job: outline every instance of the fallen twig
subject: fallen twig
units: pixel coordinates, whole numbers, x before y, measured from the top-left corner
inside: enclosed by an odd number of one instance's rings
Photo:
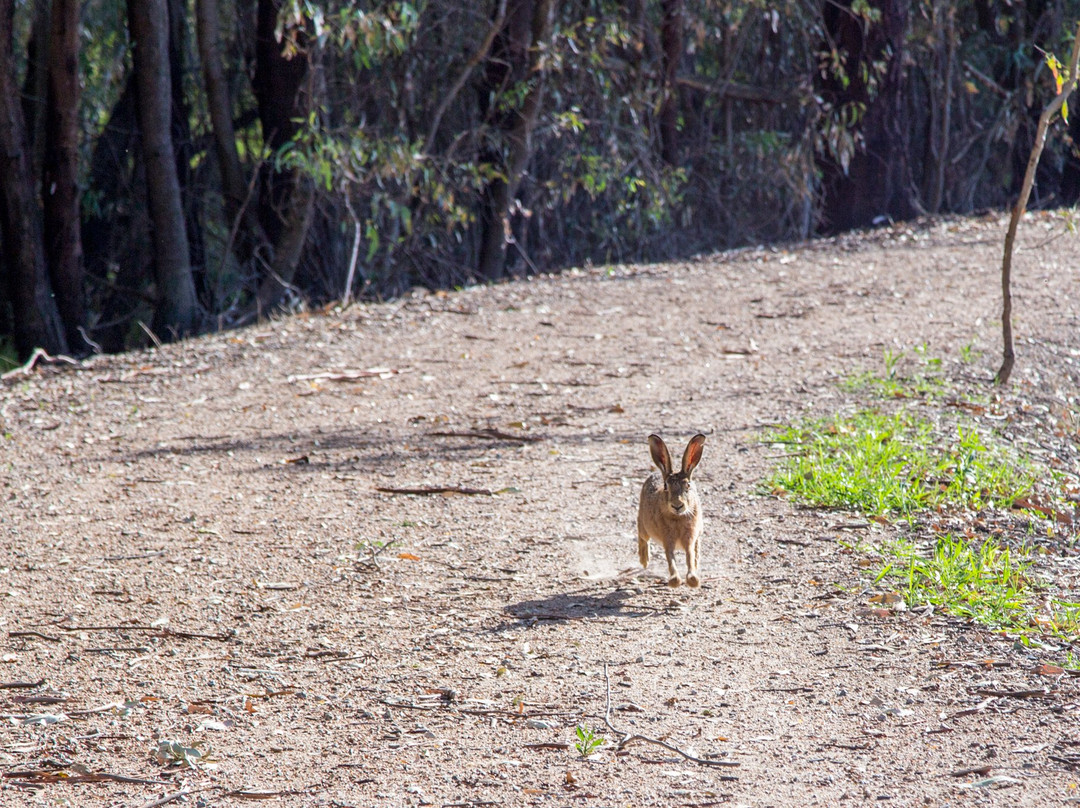
[[[184,797],[193,792],[186,790],[180,790],[163,796],[157,799],[148,802],[141,805],[140,808],[157,808]]]
[[[979,765],[981,766],[966,767],[954,770],[950,772],[950,775],[954,777],[962,777],[974,774],[983,775],[989,774],[992,768],[990,765]]]
[[[3,778],[8,779],[46,783],[84,783],[110,781],[129,784],[150,785],[166,785],[170,782],[162,780],[152,780],[108,773],[96,773],[74,774],[64,770],[20,770],[3,772]]]
[[[440,431],[428,433],[431,437],[456,437],[492,439],[519,442],[536,442],[544,440],[544,436],[530,435],[522,435],[509,433],[493,428],[485,428],[476,430],[452,431]]]
[[[118,631],[147,632],[154,633],[161,637],[175,637],[189,639],[203,639],[219,641],[228,641],[234,638],[236,632],[232,631],[219,634],[210,634],[182,631],[163,626],[161,627],[136,625],[106,625],[72,626],[57,625],[57,628],[68,632]]]
[[[66,696],[40,695],[31,695],[29,696],[16,696],[11,700],[17,704],[57,704],[71,701],[71,698]]]
[[[0,683],[0,690],[5,689],[31,689],[39,687],[46,683],[46,679],[41,679],[35,682],[23,682],[17,681],[4,683]]]
[[[606,661],[604,667],[606,694],[606,703],[604,721],[610,731],[622,737],[618,744],[618,749],[622,749],[630,743],[636,741],[646,742],[660,746],[679,755],[686,760],[707,766],[722,767],[738,767],[741,763],[734,761],[724,761],[697,757],[688,753],[677,747],[662,740],[628,732],[615,727],[611,721],[611,700],[610,679]],[[736,780],[739,778],[729,775],[720,775],[721,780]]]
[[[564,742],[543,742],[539,743],[532,743],[523,745],[525,748],[534,749],[541,749],[564,750],[569,749],[570,745]]]
[[[0,375],[0,380],[6,380],[14,377],[18,375],[28,374],[35,367],[39,360],[54,364],[64,362],[73,365],[78,365],[77,361],[71,357],[60,354],[54,357],[49,354],[43,349],[39,347],[35,348],[28,360],[22,365]]]
[[[1014,691],[987,689],[977,689],[976,694],[985,696],[1023,699],[1030,698],[1041,698],[1050,699],[1054,698],[1058,695],[1058,691],[1051,691],[1047,689],[1018,690]]]
[[[937,668],[979,667],[986,668],[1011,667],[1013,663],[1007,660],[981,659],[973,659],[971,660],[943,660],[934,662],[933,666]]]
[[[251,790],[232,790],[224,793],[224,796],[238,799],[257,800],[265,800],[274,799],[284,796],[293,796],[302,794],[306,792],[295,790],[263,791]]]
[[[8,632],[8,636],[12,638],[19,637],[37,637],[37,638],[52,642],[61,642],[60,638],[51,636],[32,630],[27,630],[25,631],[14,631]]]
[[[288,381],[292,382],[301,381],[351,381],[363,378],[376,377],[383,379],[406,372],[410,369],[384,368],[371,368],[362,370],[325,371],[313,374],[293,375],[288,377]]]
[[[136,560],[165,556],[165,550],[160,551],[150,552],[133,555],[125,555],[107,556],[103,558],[107,561]]]
[[[381,487],[377,486],[375,490],[382,493],[412,495],[456,494],[465,495],[476,495],[491,496],[495,493],[488,489],[476,489],[458,486],[440,486],[409,488],[401,488]]]

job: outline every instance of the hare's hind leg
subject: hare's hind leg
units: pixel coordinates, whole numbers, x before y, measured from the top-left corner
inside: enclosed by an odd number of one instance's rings
[[[688,545],[687,550],[687,573],[686,582],[688,586],[696,588],[700,585],[700,581],[698,564],[699,558],[699,546],[700,536],[694,536]]]
[[[649,563],[650,557],[649,538],[648,534],[644,529],[639,518],[638,525],[638,539],[639,559],[643,568],[647,568]]]
[[[681,583],[681,579],[675,568],[675,558],[674,560],[675,547],[674,543],[665,543],[665,552],[669,575],[667,583],[672,587],[678,587]]]

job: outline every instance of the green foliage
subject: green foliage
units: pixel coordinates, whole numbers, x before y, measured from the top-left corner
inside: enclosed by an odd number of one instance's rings
[[[582,758],[588,757],[606,743],[606,739],[602,736],[595,733],[587,725],[577,725],[575,732],[577,740],[574,743],[574,747]]]
[[[885,398],[932,398],[942,395],[946,389],[946,383],[941,374],[942,359],[928,355],[927,346],[923,344],[915,347],[918,369],[909,376],[900,375],[900,367],[905,357],[905,352],[895,352],[887,347],[883,352],[883,373],[879,374],[869,371],[862,371],[854,374],[842,382],[843,387],[851,391],[870,390]]]
[[[794,454],[765,480],[770,489],[791,492],[798,501],[822,507],[854,509],[876,516],[909,516],[922,509],[938,506],[976,510],[988,505],[1007,507],[1030,492],[1040,472],[1005,448],[989,442],[973,427],[958,426],[952,439],[942,440],[929,422],[910,413],[887,414],[864,409],[847,418],[841,415],[771,432],[765,440],[791,448]]]
[[[335,46],[344,55],[351,58],[356,69],[370,69],[390,56],[399,56],[407,51],[419,27],[422,5],[406,2],[392,2],[377,10],[365,10],[352,3],[345,3],[336,8],[331,4],[309,0],[288,0],[282,7],[275,32],[276,39],[284,44],[284,53],[288,56],[293,55],[305,46],[302,34],[310,31],[319,47]]]
[[[1047,635],[1071,642],[1080,637],[1080,604],[1045,596],[1040,591],[1043,587],[1035,580],[1031,555],[1027,549],[1012,550],[989,537],[979,542],[948,534],[938,536],[929,550],[924,551],[906,539],[891,542],[881,547],[884,563],[875,573],[875,582],[895,585],[905,604],[912,607],[930,605],[948,614],[970,620],[977,624],[1024,636]]]
[[[510,26],[492,32],[493,4],[465,4],[434,0],[284,0],[274,31],[287,57],[311,57],[318,70],[305,89],[314,102],[297,138],[276,154],[267,154],[252,86],[253,4],[223,1],[220,34],[224,73],[230,87],[241,168],[264,229],[275,213],[268,168],[301,170],[318,184],[317,229],[295,282],[300,295],[338,294],[354,232],[361,234],[359,277],[371,295],[394,294],[415,283],[452,287],[473,280],[488,189],[515,143],[511,124],[531,90],[543,84],[543,97],[511,218],[512,258],[542,271],[572,264],[664,258],[741,245],[807,238],[818,226],[825,181],[834,164],[847,171],[863,147],[893,54],[882,38],[890,7],[865,0],[838,6],[786,0],[686,4],[676,87],[666,87],[662,7],[659,3],[556,3],[552,38],[529,48],[543,70],[505,74]],[[1016,111],[1060,86],[1062,68],[1034,46],[1035,31],[1045,53],[1064,52],[1070,35],[1060,23],[1078,10],[1071,5],[997,4],[981,16],[949,3],[925,5],[904,20],[903,143],[917,206],[962,212],[1011,202],[1017,189],[1016,158],[1032,140],[1033,122]],[[125,1],[89,0],[82,4],[80,148],[92,333],[112,330],[130,344],[146,337],[133,323],[151,317],[156,291],[144,244],[149,230],[130,106],[118,105],[132,70]],[[212,320],[243,319],[243,306],[266,269],[244,247],[218,177],[191,7],[180,4],[181,108],[188,111],[183,194],[206,250],[200,289]],[[15,72],[25,81],[36,3],[19,2],[14,8]],[[933,396],[934,374],[928,365],[919,378],[886,371],[879,385],[882,395]],[[1059,159],[1045,162],[1040,184],[1053,196],[1066,144],[1050,141]],[[677,138],[662,149],[660,115],[672,98],[676,101]],[[830,31],[827,10],[841,15],[867,49]],[[925,204],[938,160],[943,167],[941,204]],[[940,133],[940,111],[948,108],[950,132]]]
[[[899,590],[908,606],[932,605],[950,613],[993,628],[1016,628],[1030,625],[1031,586],[1027,575],[1031,564],[1025,551],[1015,553],[988,538],[979,545],[973,545],[962,538],[946,534],[938,537],[929,555],[922,554],[911,542],[899,540],[882,548],[889,561],[876,573],[876,582],[886,578],[899,585]]]

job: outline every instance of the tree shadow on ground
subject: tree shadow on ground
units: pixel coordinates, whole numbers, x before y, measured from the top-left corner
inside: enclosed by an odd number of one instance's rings
[[[241,456],[264,455],[262,463],[249,469],[255,472],[289,472],[294,474],[333,473],[364,471],[397,463],[417,461],[448,461],[461,462],[489,456],[500,451],[513,451],[528,443],[581,447],[590,445],[628,443],[640,439],[639,433],[608,433],[597,428],[530,435],[524,441],[479,434],[443,435],[382,427],[378,429],[368,426],[363,428],[328,430],[296,429],[255,436],[237,437],[222,435],[199,436],[193,435],[171,438],[150,447],[128,451],[119,458],[124,462],[135,463],[167,457],[219,457],[234,454]],[[118,458],[102,454],[99,461]],[[350,457],[340,457],[341,452],[350,452]]]

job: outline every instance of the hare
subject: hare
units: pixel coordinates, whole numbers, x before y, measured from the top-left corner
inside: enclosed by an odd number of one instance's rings
[[[687,560],[687,586],[698,587],[700,583],[698,564],[700,539],[703,523],[700,501],[691,476],[701,459],[705,436],[698,433],[690,440],[683,455],[681,471],[673,472],[669,452],[663,440],[658,435],[650,435],[648,439],[653,462],[661,471],[652,473],[642,486],[637,520],[639,556],[642,567],[647,567],[650,559],[649,537],[663,545],[668,566],[668,586],[678,587],[682,581],[674,566],[674,554],[677,549],[685,550]]]

